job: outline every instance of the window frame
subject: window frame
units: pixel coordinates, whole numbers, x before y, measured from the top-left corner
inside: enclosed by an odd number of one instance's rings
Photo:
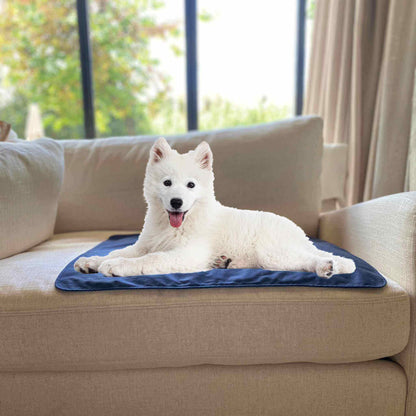
[[[80,55],[81,73],[83,99],[84,129],[86,138],[91,139],[96,137],[96,135],[94,101],[94,90],[93,86],[92,61],[91,45],[89,23],[89,5],[88,0],[76,0],[79,40]]]
[[[96,138],[94,103],[93,68],[89,22],[89,0],[76,0],[78,24],[83,101],[85,138]],[[187,131],[198,130],[198,79],[197,56],[197,0],[184,0],[186,56],[186,90],[187,112]],[[304,90],[305,55],[306,9],[307,0],[297,0],[296,49],[295,80],[295,115],[302,114]]]

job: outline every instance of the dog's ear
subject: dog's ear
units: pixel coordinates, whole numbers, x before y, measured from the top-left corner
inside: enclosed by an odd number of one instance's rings
[[[213,155],[209,145],[207,142],[203,141],[196,147],[195,152],[195,157],[201,168],[204,169],[212,170],[213,159]]]
[[[150,160],[153,162],[158,162],[160,161],[167,156],[167,155],[171,150],[171,148],[165,138],[161,137],[154,143],[154,144],[151,149],[150,154]]]

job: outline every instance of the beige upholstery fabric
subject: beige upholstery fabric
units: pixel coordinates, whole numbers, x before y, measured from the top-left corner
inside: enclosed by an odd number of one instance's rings
[[[264,125],[207,132],[197,132],[171,137],[170,140],[179,151],[187,151],[203,140],[208,141],[213,148],[217,198],[223,203],[241,208],[268,210],[290,217],[311,235],[316,234],[320,202],[320,180],[322,120],[315,117],[304,117]],[[76,141],[64,141],[65,153],[65,177],[59,205],[56,228],[57,233],[69,231],[115,229],[140,229],[145,215],[145,205],[142,193],[142,186],[149,150],[156,137],[145,136]]]
[[[0,371],[95,370],[164,367],[209,364],[235,365],[295,362],[342,363],[370,360],[392,355],[401,351],[407,343],[409,328],[409,304],[407,294],[396,284],[390,281],[387,287],[382,289],[334,289],[297,287],[175,290],[131,290],[78,293],[57,291],[54,287],[55,278],[68,261],[115,232],[85,232],[59,235],[29,251],[0,261],[0,334],[4,334],[0,339]]]
[[[413,93],[412,112],[411,131],[409,145],[409,154],[407,164],[406,186],[405,191],[416,191],[416,70],[415,68],[414,80]]]
[[[381,198],[353,206],[339,211],[326,214],[322,217],[320,225],[320,237],[336,244],[369,261],[383,273],[400,284],[411,297],[411,330],[409,342],[406,349],[394,358],[405,368],[408,380],[407,416],[416,416],[416,278],[416,192],[409,192]]]
[[[83,416],[227,416],[403,416],[406,391],[406,379],[402,369],[395,363],[383,360],[349,365],[329,365],[297,364],[254,366],[202,366],[181,368],[100,372],[44,373],[0,373],[0,399],[2,416],[38,416],[42,415]]]
[[[43,139],[30,143],[23,142],[15,143],[0,142],[0,259],[25,250],[49,238],[53,232],[57,210],[58,196],[62,182],[64,166],[63,149],[58,143],[50,139]]]

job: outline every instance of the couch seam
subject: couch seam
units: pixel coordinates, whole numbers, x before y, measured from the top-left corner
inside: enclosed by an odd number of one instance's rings
[[[346,300],[342,301],[316,301],[312,300],[288,301],[247,302],[237,302],[231,303],[227,302],[203,303],[182,304],[160,305],[127,305],[105,306],[82,307],[76,308],[54,309],[19,311],[0,311],[0,316],[17,315],[33,315],[54,313],[59,314],[64,313],[97,312],[120,311],[150,309],[158,309],[162,310],[167,309],[198,307],[219,307],[223,306],[227,307],[244,306],[275,306],[286,305],[291,303],[295,304],[304,303],[302,304],[326,305],[330,306],[342,304],[347,306],[366,305],[376,305],[396,303],[405,303],[402,301],[409,301],[408,295],[401,295],[403,296],[394,297],[381,300],[351,301]]]
[[[332,361],[287,361],[271,363],[271,362],[261,364],[266,365],[293,364],[298,364],[305,363],[326,365],[349,364],[369,362],[378,360],[398,354],[396,349],[386,352],[381,352],[376,355],[380,358],[374,358],[374,354],[365,356],[367,358],[353,358],[359,356],[350,356],[342,359],[349,360],[360,360],[358,361],[344,361],[340,362]],[[107,361],[102,361],[97,364],[103,365],[122,364],[130,366],[136,366],[132,362],[117,360],[109,360]],[[224,358],[230,357],[230,354],[226,355],[218,355],[202,358],[204,361],[212,359]],[[21,369],[21,370],[15,368],[9,370],[1,369],[0,367],[0,374],[4,372],[27,372],[28,370]],[[167,367],[169,368],[175,368],[182,367],[204,365],[200,363],[198,364],[185,364],[178,366]],[[209,364],[211,365],[228,365],[232,366],[237,365],[262,365],[258,363],[256,364]],[[160,367],[138,367],[134,369],[142,369],[165,368],[166,366]],[[58,371],[101,371],[99,370],[87,370],[82,369],[78,370],[55,370]],[[55,361],[57,362],[48,363],[49,365],[62,364],[62,361]],[[89,360],[79,364],[83,365],[91,363],[91,361]],[[34,372],[45,371],[49,371],[47,370],[34,370]]]

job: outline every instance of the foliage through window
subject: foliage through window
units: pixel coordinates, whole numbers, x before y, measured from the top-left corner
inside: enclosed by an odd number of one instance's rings
[[[124,0],[95,0],[90,3],[90,13],[95,99],[95,111],[97,132],[99,136],[121,135],[131,135],[145,133],[169,133],[185,131],[185,123],[184,96],[173,94],[173,86],[178,82],[176,78],[184,78],[183,34],[184,30],[183,13],[183,0],[169,0],[165,4],[157,1],[139,0],[134,1]]]
[[[47,0],[10,0],[1,2],[0,15],[0,119],[7,120],[18,133],[23,138],[29,104],[36,103],[41,107],[42,119],[47,135],[58,138],[83,137],[82,93],[81,88],[77,20],[76,11],[73,0],[63,0],[51,3]]]
[[[242,2],[238,0],[199,0],[199,6],[211,12],[212,18],[209,24],[200,23],[198,36],[200,103],[200,129],[209,129],[253,124],[272,121],[293,115],[295,76],[295,50],[296,2],[284,0],[257,0],[254,7],[252,2]]]
[[[89,0],[89,17],[92,54],[96,134],[100,137],[123,135],[180,133],[186,131],[186,76],[184,0]],[[199,129],[210,129],[259,123],[293,115],[296,3],[283,0],[260,0],[255,6],[235,0],[198,0],[198,13]],[[24,137],[28,110],[35,104],[40,110],[46,135],[57,139],[85,137],[84,126],[76,0],[0,0],[0,119],[10,122],[20,137]]]

